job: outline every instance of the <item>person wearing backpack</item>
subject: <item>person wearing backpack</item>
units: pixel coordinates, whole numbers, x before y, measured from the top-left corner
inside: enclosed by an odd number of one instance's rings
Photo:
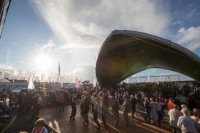
[[[124,102],[122,106],[120,107],[123,108],[123,115],[126,122],[126,127],[129,127],[130,124],[128,114],[131,110],[132,106],[127,96],[124,97]]]

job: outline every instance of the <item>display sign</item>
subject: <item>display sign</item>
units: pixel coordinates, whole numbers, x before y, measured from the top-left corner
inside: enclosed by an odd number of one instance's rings
[[[27,88],[28,87],[28,83],[26,82],[0,82],[0,93],[5,87],[5,89],[9,89],[10,91],[18,88]]]

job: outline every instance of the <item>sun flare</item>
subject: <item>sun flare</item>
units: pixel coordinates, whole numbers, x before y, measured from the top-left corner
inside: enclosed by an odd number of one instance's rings
[[[53,63],[53,60],[50,56],[43,54],[40,55],[35,58],[35,65],[37,68],[38,69],[42,71],[48,71],[51,67]]]

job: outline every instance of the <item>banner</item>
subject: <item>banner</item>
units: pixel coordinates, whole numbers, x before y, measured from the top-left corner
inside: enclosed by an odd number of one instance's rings
[[[2,67],[0,70],[0,79],[4,79],[4,73],[5,71]]]
[[[35,87],[33,82],[34,78],[35,77],[31,74],[28,85],[28,89],[34,89]]]
[[[14,70],[11,69],[9,75],[9,79],[11,80],[15,78],[13,78],[14,74]]]
[[[61,82],[66,83],[66,74],[64,74],[63,77],[63,81]]]
[[[10,91],[16,89],[26,89],[28,87],[28,83],[26,82],[0,82],[0,91],[1,91],[5,88],[9,89]]]
[[[30,72],[28,71],[26,71],[25,77],[25,81],[26,79],[28,81],[30,74]]]
[[[18,72],[17,80],[21,80],[21,76],[22,72],[20,69]]]
[[[66,77],[66,83],[67,83],[71,82],[69,80],[69,74],[67,74]]]
[[[49,78],[50,81],[48,82],[53,82],[53,75],[54,74],[50,73],[50,80]]]
[[[70,74],[70,79],[69,83],[74,83],[74,81],[73,74]]]
[[[93,87],[96,87],[96,79],[94,77]]]
[[[54,82],[58,82],[58,74],[54,74]]]

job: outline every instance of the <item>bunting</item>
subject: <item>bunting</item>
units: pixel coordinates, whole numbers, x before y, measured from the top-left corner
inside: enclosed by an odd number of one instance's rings
[[[80,87],[80,82],[76,76],[75,79],[76,83],[75,81],[75,87],[78,88]]]

